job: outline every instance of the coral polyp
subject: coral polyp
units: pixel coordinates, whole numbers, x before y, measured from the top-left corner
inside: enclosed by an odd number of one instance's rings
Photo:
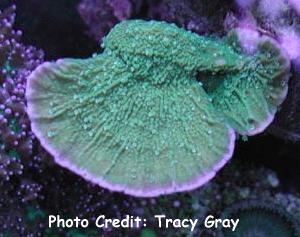
[[[56,162],[91,181],[109,189],[137,196],[154,196],[193,189],[202,185],[212,178],[221,167],[231,158],[234,146],[235,132],[252,135],[262,131],[271,121],[278,105],[282,102],[286,92],[287,73],[289,69],[288,62],[277,47],[269,39],[262,39],[258,46],[258,52],[253,55],[242,54],[236,44],[232,45],[222,40],[199,36],[167,23],[152,21],[132,20],[123,22],[115,26],[103,41],[104,52],[89,59],[62,59],[52,63],[48,62],[41,65],[30,75],[27,85],[26,96],[28,103],[28,112],[33,130],[43,146],[54,156]],[[199,72],[202,76],[201,83],[196,79]]]
[[[288,212],[281,206],[277,204],[273,204],[268,200],[251,200],[247,201],[243,201],[232,206],[226,209],[223,214],[223,218],[240,218],[240,223],[237,228],[234,232],[224,229],[219,233],[218,237],[259,237],[267,237],[271,236],[282,237],[296,237],[300,235],[299,224],[296,218]]]
[[[26,81],[27,77],[43,60],[43,52],[31,46],[25,46],[20,42],[21,32],[13,29],[13,25],[15,20],[15,12],[16,6],[5,9],[2,13],[0,10],[0,98],[0,177],[7,179],[13,175],[18,175],[22,174],[23,165],[20,159],[29,158],[32,153],[34,136],[30,128],[30,122],[26,113],[25,94]]]

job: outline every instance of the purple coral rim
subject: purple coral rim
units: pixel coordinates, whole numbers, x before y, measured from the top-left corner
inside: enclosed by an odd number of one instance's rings
[[[271,114],[271,112],[268,116],[263,122],[259,123],[259,124],[254,130],[250,131],[249,131],[246,133],[241,135],[245,135],[252,136],[258,134],[262,132],[271,124],[274,119],[275,115],[275,111],[274,113]]]
[[[228,127],[229,142],[227,151],[213,167],[209,170],[187,182],[181,184],[174,182],[170,185],[164,185],[141,189],[134,188],[123,185],[112,183],[105,180],[90,173],[86,170],[75,165],[66,155],[61,153],[54,148],[52,144],[48,141],[46,136],[42,133],[35,122],[34,115],[36,111],[33,104],[28,101],[27,104],[27,112],[31,122],[31,128],[32,130],[39,140],[41,144],[48,152],[54,156],[55,162],[61,166],[66,168],[87,180],[102,187],[106,188],[112,191],[124,192],[126,194],[139,197],[152,197],[169,194],[177,192],[192,190],[201,186],[210,181],[223,166],[229,161],[232,156],[234,149],[236,135],[234,130],[230,127]],[[39,66],[36,70],[32,72],[28,78],[26,88],[26,98],[30,98],[34,94],[34,90],[32,86],[35,80],[40,80],[42,74],[44,74],[48,67],[51,67],[51,63],[45,62]],[[63,60],[57,60],[59,65]]]
[[[259,124],[255,129],[244,134],[242,135],[247,135],[252,136],[263,132],[273,121],[277,112],[278,111],[273,111],[275,112],[270,112],[266,119],[260,123]],[[281,100],[280,104],[283,102],[286,97],[288,92],[288,88],[287,85],[281,94]]]

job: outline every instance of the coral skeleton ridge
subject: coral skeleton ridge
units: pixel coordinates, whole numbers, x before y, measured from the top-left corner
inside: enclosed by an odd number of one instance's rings
[[[28,113],[33,131],[43,145],[54,157],[57,163],[93,182],[114,191],[121,191],[134,196],[154,196],[193,189],[202,185],[212,178],[216,173],[232,156],[236,132],[243,135],[253,135],[264,130],[272,120],[287,91],[287,82],[290,63],[272,40],[262,37],[257,44],[257,51],[250,55],[244,54],[239,47],[238,34],[233,33],[223,40],[200,36],[163,22],[135,20],[128,20],[116,25],[103,40],[104,52],[87,59],[61,59],[55,62],[46,62],[39,66],[28,78],[26,93]]]

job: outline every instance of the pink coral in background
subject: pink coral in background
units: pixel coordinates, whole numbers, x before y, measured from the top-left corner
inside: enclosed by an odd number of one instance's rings
[[[288,0],[289,4],[294,8],[296,12],[300,15],[300,1],[298,0]]]
[[[276,40],[282,49],[284,50],[291,60],[297,59],[300,54],[300,34],[298,30],[297,22],[293,19],[297,18],[294,14],[294,5],[290,4],[284,0],[264,0],[258,1],[248,0],[235,0],[240,13],[235,15],[235,23],[233,27],[239,26],[245,32],[248,30],[252,30],[252,34],[244,34],[245,36],[244,41],[251,39],[257,38],[257,35],[265,35],[271,37]],[[297,1],[291,0],[295,3]],[[247,46],[249,46],[248,42]]]

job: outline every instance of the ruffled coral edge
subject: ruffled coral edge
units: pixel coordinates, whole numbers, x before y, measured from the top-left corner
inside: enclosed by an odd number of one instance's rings
[[[283,103],[287,96],[288,92],[288,84],[290,76],[289,71],[290,71],[291,65],[287,52],[282,48],[279,45],[275,40],[270,38],[270,37],[265,36],[261,36],[261,42],[266,41],[268,41],[275,45],[276,47],[280,52],[280,53],[285,60],[286,64],[285,66],[286,70],[286,74],[284,75],[283,76],[282,81],[285,81],[285,85],[282,91],[278,96],[276,105],[277,107],[281,105]],[[278,110],[277,108],[275,111],[269,111],[269,113],[268,117],[257,126],[253,131],[249,131],[247,135],[252,136],[262,132],[272,123]]]
[[[260,44],[264,43],[265,42],[269,42],[279,50],[280,54],[285,61],[286,74],[284,75],[283,76],[282,81],[283,81],[287,82],[282,91],[278,96],[275,106],[280,106],[286,98],[288,93],[288,84],[290,76],[289,72],[291,68],[291,64],[289,56],[286,50],[280,46],[280,44],[274,39],[269,36],[258,34],[260,33],[256,30],[251,28],[251,27],[248,29],[242,26],[235,28],[236,33],[237,31],[238,36],[238,40],[240,40],[242,33],[241,31],[252,31],[251,33],[257,32],[257,38],[255,43],[254,41],[255,47],[254,46],[256,52],[257,51]],[[262,121],[258,123],[255,129],[239,134],[244,135],[252,136],[262,132],[272,123],[278,110],[279,109],[277,109],[273,111],[269,111],[268,116]],[[251,54],[248,49],[244,47],[242,42],[240,42],[240,46],[247,52],[245,53]]]
[[[79,167],[71,162],[66,155],[60,153],[48,142],[46,137],[41,133],[38,127],[34,122],[34,118],[35,110],[34,106],[29,100],[27,103],[27,112],[30,119],[31,117],[31,128],[32,130],[39,140],[41,144],[48,152],[54,156],[55,162],[61,166],[66,168],[87,180],[99,185],[112,191],[116,191],[123,192],[130,195],[140,197],[152,197],[184,191],[188,191],[199,187],[206,183],[213,178],[216,174],[228,161],[232,156],[234,148],[235,140],[235,133],[232,128],[228,127],[229,134],[229,140],[228,149],[226,153],[221,158],[212,168],[212,169],[201,175],[196,177],[192,180],[181,185],[174,182],[169,186],[158,186],[154,188],[144,189],[136,189],[122,185],[111,183],[105,180],[95,176],[91,174],[86,170]],[[40,80],[41,76],[48,67],[51,67],[51,63],[45,62],[38,67],[28,78],[26,88],[26,98],[30,98],[34,91],[32,88],[32,84],[33,84],[35,80]],[[62,59],[55,62],[58,64],[62,63]]]

